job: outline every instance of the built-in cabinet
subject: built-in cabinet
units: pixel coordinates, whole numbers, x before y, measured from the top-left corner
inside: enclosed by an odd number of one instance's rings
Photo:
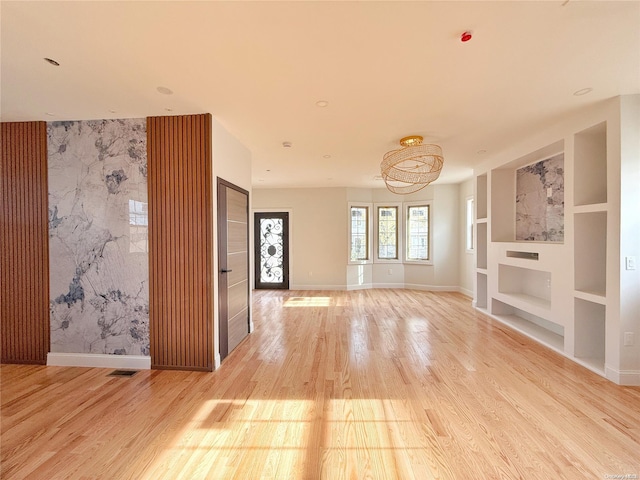
[[[622,254],[616,236],[618,225],[611,225],[612,219],[617,222],[620,217],[620,138],[622,130],[614,107],[598,116],[576,118],[572,125],[559,130],[562,136],[527,152],[486,163],[475,172],[476,227],[476,266],[474,300],[475,307],[501,322],[617,383],[637,383],[635,370],[625,377],[620,366],[622,336],[619,305],[622,301],[620,290],[620,265],[614,259],[620,259]],[[525,241],[516,239],[516,222],[517,170],[560,154],[564,155],[564,235],[561,241]],[[540,195],[540,202],[547,202],[546,195]]]

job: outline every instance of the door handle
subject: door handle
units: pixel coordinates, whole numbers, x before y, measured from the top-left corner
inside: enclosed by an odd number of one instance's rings
[[[232,269],[221,269],[221,273],[227,273],[232,272]]]

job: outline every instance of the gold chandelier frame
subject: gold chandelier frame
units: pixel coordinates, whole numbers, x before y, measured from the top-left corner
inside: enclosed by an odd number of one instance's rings
[[[423,136],[413,135],[402,138],[400,142],[401,148],[387,152],[383,157],[381,164],[381,173],[387,187],[392,192],[398,194],[409,194],[419,191],[438,178],[443,167],[444,160],[441,147],[433,144],[422,144]]]

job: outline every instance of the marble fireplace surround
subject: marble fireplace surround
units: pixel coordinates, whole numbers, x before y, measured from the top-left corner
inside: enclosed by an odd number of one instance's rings
[[[47,124],[48,152],[51,351],[46,364],[120,368],[150,368],[149,335],[149,279],[147,237],[146,118],[107,120],[51,122]]]

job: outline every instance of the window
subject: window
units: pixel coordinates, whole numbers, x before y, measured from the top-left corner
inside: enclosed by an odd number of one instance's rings
[[[377,238],[378,258],[386,260],[398,259],[398,207],[377,207]]]
[[[406,226],[406,261],[426,261],[430,260],[430,247],[429,243],[430,225],[430,204],[407,205]]]
[[[466,250],[473,250],[474,238],[474,197],[468,197],[466,201]]]
[[[369,259],[369,206],[350,206],[350,261],[354,262],[361,261],[365,261]]]

